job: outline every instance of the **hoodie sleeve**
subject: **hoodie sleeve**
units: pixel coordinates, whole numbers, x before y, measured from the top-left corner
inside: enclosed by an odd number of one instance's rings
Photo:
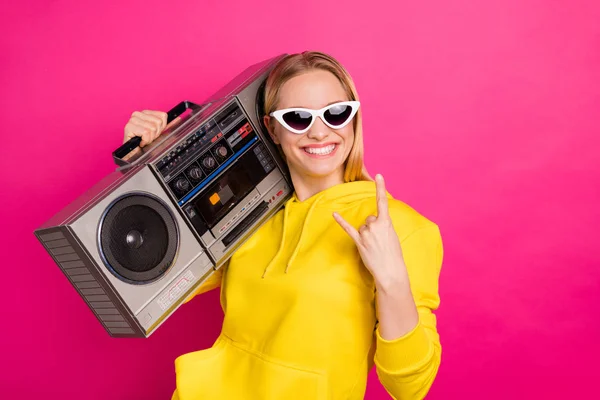
[[[378,376],[382,384],[394,399],[401,400],[423,399],[429,391],[437,374],[441,360],[441,345],[436,326],[436,315],[432,312],[439,307],[438,281],[443,257],[443,247],[439,227],[431,222],[426,226],[418,229],[401,241],[405,263],[407,267],[412,291],[419,315],[419,322],[412,331],[394,340],[385,340],[380,336],[379,327],[375,330],[376,350],[374,359]]]

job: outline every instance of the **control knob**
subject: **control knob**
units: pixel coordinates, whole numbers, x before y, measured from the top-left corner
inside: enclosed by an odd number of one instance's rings
[[[202,172],[200,168],[195,166],[189,170],[189,175],[192,179],[196,180],[200,180],[202,177]]]
[[[179,191],[183,192],[186,192],[189,188],[189,183],[186,179],[182,178],[177,178],[179,179],[175,182],[175,186]]]
[[[223,158],[227,156],[227,148],[224,146],[220,146],[216,149],[216,153],[220,156],[223,157]]]
[[[202,162],[202,163],[206,168],[210,168],[211,169],[215,167],[216,161],[211,157],[206,157]]]

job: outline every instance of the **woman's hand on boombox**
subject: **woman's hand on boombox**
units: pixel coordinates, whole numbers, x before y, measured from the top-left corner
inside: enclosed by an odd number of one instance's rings
[[[139,147],[143,147],[156,139],[166,127],[167,123],[167,113],[161,111],[145,110],[143,111],[137,111],[133,112],[131,117],[124,129],[124,139],[123,143],[136,136],[140,136],[142,139]]]

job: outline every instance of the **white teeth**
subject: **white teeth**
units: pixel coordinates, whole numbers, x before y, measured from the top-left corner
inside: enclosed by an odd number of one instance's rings
[[[321,155],[325,155],[329,154],[335,149],[335,145],[330,145],[325,147],[319,148],[312,148],[308,147],[304,149],[307,153]]]

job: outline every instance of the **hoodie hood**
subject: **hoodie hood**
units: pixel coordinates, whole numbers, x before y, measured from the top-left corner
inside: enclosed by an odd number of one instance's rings
[[[310,231],[312,224],[322,224],[322,220],[313,218],[316,209],[322,209],[333,212],[338,211],[347,207],[352,204],[356,204],[367,200],[376,198],[376,183],[371,181],[354,181],[333,186],[318,193],[303,201],[299,200],[295,191],[291,198],[284,204],[282,234],[278,250],[273,258],[266,266],[262,276],[264,278],[272,265],[286,246],[293,246],[293,250],[290,257],[286,262],[285,273],[290,269],[302,245],[302,242]],[[289,223],[292,213],[303,213],[299,237],[295,243],[286,243],[286,239],[289,227]],[[386,193],[388,198],[392,198],[390,194]]]

